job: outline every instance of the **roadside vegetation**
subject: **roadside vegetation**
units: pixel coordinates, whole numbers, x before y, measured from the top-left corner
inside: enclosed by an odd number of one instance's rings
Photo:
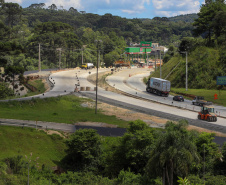
[[[0,118],[15,119],[25,120],[44,121],[50,122],[65,123],[72,124],[78,122],[85,122],[89,121],[94,122],[100,122],[117,125],[120,127],[128,127],[128,122],[121,120],[117,119],[116,116],[109,116],[102,114],[100,110],[98,110],[98,114],[95,114],[94,108],[95,104],[92,100],[77,97],[73,95],[69,95],[67,96],[58,97],[52,98],[47,98],[41,99],[37,98],[27,101],[16,101],[14,100],[6,102],[0,102]]]
[[[24,96],[33,96],[35,95],[44,93],[47,89],[46,90],[45,83],[44,84],[42,80],[41,80],[32,80],[28,81],[28,84],[32,86],[32,88],[33,86],[35,90],[33,91],[29,90],[29,92]]]
[[[104,137],[97,134],[95,130],[89,129],[80,129],[74,133],[66,135],[62,133],[64,137],[57,135],[48,135],[43,131],[30,128],[12,127],[0,125],[0,150],[5,152],[0,153],[0,184],[27,184],[29,179],[29,184],[56,185],[89,184],[118,185],[132,184],[137,185],[159,185],[165,183],[170,185],[177,184],[193,184],[200,185],[204,183],[210,185],[220,184],[224,185],[226,178],[224,175],[226,170],[226,143],[220,149],[217,144],[213,142],[214,134],[210,133],[199,133],[195,131],[187,131],[187,122],[180,119],[179,123],[167,122],[164,132],[158,129],[148,127],[142,120],[130,122],[126,133],[121,137]]]

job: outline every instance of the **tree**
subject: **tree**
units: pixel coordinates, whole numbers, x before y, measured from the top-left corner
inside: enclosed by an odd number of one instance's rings
[[[211,37],[213,36],[214,32],[214,20],[219,11],[222,11],[226,5],[220,0],[218,1],[206,4],[201,6],[200,12],[198,14],[199,18],[195,20],[196,21],[192,24],[195,26],[194,33],[197,37],[198,36],[202,35],[203,37],[208,39],[208,45],[212,44],[211,43]]]
[[[67,154],[65,161],[66,163],[70,169],[79,171],[80,170],[94,170],[98,167],[99,163],[99,160],[101,152],[101,148],[100,146],[101,142],[100,137],[96,132],[96,130],[90,129],[80,129],[70,136],[70,138],[66,141],[67,147],[68,145]]]
[[[9,89],[9,84],[4,82],[0,82],[0,99],[3,99],[9,96],[12,96],[13,95],[13,91],[10,87]]]
[[[19,76],[24,74],[24,68],[19,66],[8,66],[5,70],[5,75],[13,79],[12,80],[13,91],[14,93],[15,85],[15,76],[18,75],[19,75]]]
[[[153,133],[153,129],[148,127],[146,123],[140,120],[135,120],[137,121],[130,122],[130,126],[128,130],[128,133],[125,133],[118,145],[114,147],[115,149],[112,154],[113,155],[108,156],[107,162],[108,166],[107,167],[108,175],[111,176],[117,176],[120,171],[124,169],[125,170],[129,170],[129,169],[136,174],[139,173],[144,174],[145,164],[146,166],[147,161],[150,157],[151,144],[155,141],[155,139]]]
[[[188,173],[190,168],[193,162],[195,162],[199,160],[196,147],[194,142],[189,133],[186,129],[187,125],[187,121],[182,120],[177,124],[171,122],[167,122],[166,127],[166,132],[161,134],[157,140],[153,145],[151,152],[150,158],[147,165],[147,171],[149,175],[154,174],[157,176],[162,176],[163,184],[173,185],[175,180],[176,176],[185,177]]]
[[[14,24],[15,25],[18,22],[20,21],[22,12],[22,8],[19,4],[15,3],[4,3],[2,6],[3,11],[6,16],[7,21],[8,25],[12,28]]]

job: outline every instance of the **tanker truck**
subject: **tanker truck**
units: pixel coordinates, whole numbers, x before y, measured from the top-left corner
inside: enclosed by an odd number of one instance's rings
[[[157,78],[151,77],[150,79],[149,77],[147,84],[146,82],[147,87],[146,85],[146,91],[152,93],[156,94],[160,96],[168,96],[170,91],[171,84],[170,81],[159,78]]]

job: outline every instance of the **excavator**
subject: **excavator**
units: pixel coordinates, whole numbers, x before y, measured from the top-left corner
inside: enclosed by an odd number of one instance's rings
[[[214,111],[214,107],[210,106],[203,105],[205,106],[201,107],[201,111],[199,112],[198,113],[198,119],[203,120],[205,120],[209,122],[216,122],[217,120],[217,116]]]

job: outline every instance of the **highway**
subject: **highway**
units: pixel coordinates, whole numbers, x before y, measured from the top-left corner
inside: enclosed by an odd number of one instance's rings
[[[181,102],[172,102],[172,97],[165,98],[150,94],[145,92],[145,86],[141,79],[145,76],[150,74],[150,69],[124,69],[111,75],[107,78],[107,82],[114,87],[124,91],[131,94],[141,96],[146,99],[151,99],[148,101],[138,99],[120,94],[117,94],[98,87],[98,101],[102,101],[114,105],[155,116],[177,121],[177,120],[184,119],[188,120],[189,124],[200,127],[212,130],[221,132],[226,133],[226,118],[218,117],[218,122],[208,122],[197,119],[197,111],[201,108],[197,106],[191,106],[191,103],[189,101]],[[51,74],[49,77],[50,82],[52,83],[53,87],[50,91],[43,94],[32,96],[41,98],[50,97],[60,96],[68,94],[73,94],[76,86],[85,88],[87,87],[91,88],[91,91],[81,91],[76,95],[82,96],[86,96],[95,99],[95,95],[94,87],[96,86],[87,81],[87,77],[92,74],[96,73],[95,69],[90,70],[75,70],[63,71]],[[18,100],[32,99],[32,97],[19,98]],[[110,71],[110,69],[100,69],[99,72]],[[221,107],[221,114],[224,114],[225,107]],[[192,110],[185,109],[187,102],[187,108]],[[166,104],[162,102],[164,100]],[[156,102],[152,101],[155,100]]]
[[[137,111],[168,119],[178,121],[176,120],[184,119],[188,120],[189,124],[207,129],[221,132],[226,133],[226,119],[222,117],[218,117],[218,122],[208,122],[197,119],[197,112],[201,107],[191,105],[191,101],[179,102],[174,102],[172,107],[172,97],[165,98],[150,94],[145,92],[145,89],[140,89],[145,86],[141,80],[143,76],[150,74],[150,70],[144,69],[141,72],[140,69],[125,69],[111,75],[107,78],[107,82],[114,87],[118,89],[134,95],[138,95],[147,98],[151,98],[153,99],[157,98],[156,102],[146,101],[107,91],[101,88],[98,88],[98,99],[107,103]],[[95,85],[88,82],[86,78],[89,75],[84,73],[79,76],[81,86],[88,86],[92,89]],[[81,94],[89,97],[95,99],[95,91],[82,91]],[[225,108],[221,106],[221,114],[225,114]],[[168,101],[168,104],[162,103],[163,99],[164,100]],[[190,108],[192,110],[185,109],[187,102],[187,108]],[[185,107],[181,106],[185,104]],[[137,75],[132,75],[135,73]]]

